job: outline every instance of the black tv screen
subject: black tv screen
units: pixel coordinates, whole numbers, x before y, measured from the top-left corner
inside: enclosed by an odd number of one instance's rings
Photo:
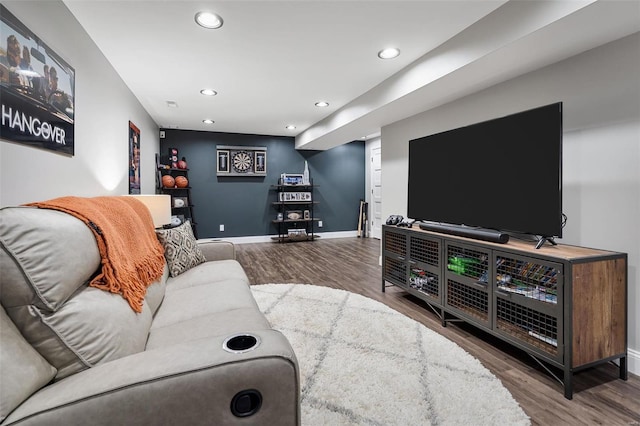
[[[408,217],[418,220],[493,229],[501,231],[536,235],[544,237],[562,237],[562,104],[561,102],[409,141]]]

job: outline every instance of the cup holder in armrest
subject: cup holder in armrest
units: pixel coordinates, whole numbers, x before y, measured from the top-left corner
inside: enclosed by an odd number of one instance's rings
[[[223,350],[233,353],[242,353],[254,350],[256,348],[260,345],[260,337],[250,334],[244,333],[231,336],[224,341],[223,346]]]

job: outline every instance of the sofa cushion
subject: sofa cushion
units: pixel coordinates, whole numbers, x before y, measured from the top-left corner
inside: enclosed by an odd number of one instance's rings
[[[259,310],[248,285],[240,281],[229,280],[211,284],[185,288],[180,291],[168,292],[165,296],[162,309],[157,313],[152,326],[152,330],[167,325],[184,321],[194,317],[201,316],[211,313],[225,312],[237,309],[250,308]]]
[[[201,338],[233,334],[244,331],[269,329],[270,325],[259,309],[251,291],[247,277],[240,264],[235,259],[202,263],[179,276],[168,280],[164,301],[153,322],[147,344],[147,350]]]
[[[8,414],[39,389],[52,380],[56,373],[56,369],[49,364],[24,338],[8,316],[4,309],[0,307],[0,354],[0,423],[4,420]]]
[[[87,285],[100,265],[100,257],[95,236],[83,222],[68,214],[54,210],[25,207],[8,207],[0,210],[0,269],[0,300],[8,315],[24,337],[57,371],[56,380],[105,361],[115,359],[144,350],[153,314],[163,300],[166,275],[150,286],[141,314],[136,314],[122,297]]]
[[[166,292],[174,292],[189,287],[197,287],[201,286],[229,280],[242,281],[248,287],[249,281],[244,270],[238,261],[234,260],[219,260],[221,261],[206,262],[185,272],[177,277],[168,279]]]
[[[23,305],[33,305],[45,310],[55,311],[80,287],[87,283],[100,266],[100,257],[95,238],[90,230],[84,223],[70,215],[58,211],[26,207],[8,207],[0,210],[0,268],[2,272],[0,279],[0,300],[5,308]]]
[[[9,315],[18,326],[29,343],[51,364],[58,369],[56,380],[63,378],[106,361],[114,360],[144,350],[152,320],[152,311],[146,302],[141,313],[134,312],[126,301],[119,295],[87,286],[72,297],[59,309],[54,312],[43,310],[33,305],[6,308]]]
[[[203,313],[185,318],[181,321],[165,325],[162,327],[152,328],[145,350],[151,350],[180,344],[204,338],[211,338],[219,336],[228,337],[236,334],[271,329],[269,322],[258,309],[246,307],[227,311]]]
[[[184,221],[186,222],[175,228],[156,230],[157,237],[162,244],[165,250],[165,255],[171,276],[175,277],[193,267],[205,262],[206,260],[202,252],[198,246],[189,221]]]

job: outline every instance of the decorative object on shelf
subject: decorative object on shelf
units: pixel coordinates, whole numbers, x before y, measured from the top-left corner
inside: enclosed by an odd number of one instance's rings
[[[178,168],[178,149],[176,148],[169,148],[169,157],[170,167],[173,168]]]
[[[307,234],[306,229],[302,228],[290,228],[292,229],[288,229],[288,236],[291,237],[307,237]]]
[[[75,70],[1,4],[0,13],[2,20],[0,27],[0,37],[6,50],[6,61],[2,66],[2,84],[0,88],[0,97],[2,101],[2,123],[0,131],[3,140],[54,151],[74,156],[74,130]],[[49,65],[41,76],[33,67],[43,69],[43,64]],[[30,57],[21,54],[23,50],[31,53]]]
[[[140,130],[129,120],[129,194],[140,194]]]
[[[187,178],[184,176],[180,175],[175,177],[175,183],[176,187],[181,188],[186,188],[189,186],[189,182]]]
[[[178,216],[177,215],[173,215],[172,217],[171,215],[171,225],[174,226],[178,226],[182,224],[182,222]]]
[[[303,185],[303,182],[304,178],[302,174],[294,174],[283,173],[281,176],[280,181],[282,185],[292,186],[293,185]]]
[[[188,168],[187,165],[186,159],[187,158],[183,157],[182,158],[179,162],[178,160],[177,167],[178,169],[182,169],[184,170]]]
[[[173,207],[176,208],[182,208],[187,206],[187,197],[174,197],[173,202]]]
[[[217,152],[217,164],[216,168],[218,176],[262,176],[266,175],[266,147],[238,146],[221,146],[216,146]]]
[[[176,183],[174,177],[170,175],[163,175],[162,178],[162,186],[165,188],[174,188]]]
[[[303,174],[302,184],[305,185],[309,185],[310,181],[309,170],[307,161],[305,159],[305,164]]]
[[[297,201],[311,201],[311,192],[282,192],[278,195],[281,202]]]
[[[311,218],[310,211],[311,210],[304,210],[303,216],[305,220],[309,220]]]
[[[175,176],[175,182],[176,188],[180,188],[183,189],[188,187],[189,185],[189,181],[187,177],[182,175],[177,175],[179,176]]]
[[[275,220],[279,221],[282,221],[283,219],[283,214],[282,212],[278,212],[277,215],[277,219]]]
[[[298,220],[302,218],[303,216],[302,211],[298,210],[295,210],[291,211],[287,211],[286,214],[287,219],[292,220]]]

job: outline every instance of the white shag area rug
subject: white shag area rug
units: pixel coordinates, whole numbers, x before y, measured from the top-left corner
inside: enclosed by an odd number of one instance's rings
[[[252,286],[254,297],[274,328],[282,332],[289,340],[297,356],[300,368],[302,425],[483,425],[530,425],[529,418],[497,378],[476,359],[454,343],[419,323],[376,301],[347,291],[305,284],[266,284]]]

